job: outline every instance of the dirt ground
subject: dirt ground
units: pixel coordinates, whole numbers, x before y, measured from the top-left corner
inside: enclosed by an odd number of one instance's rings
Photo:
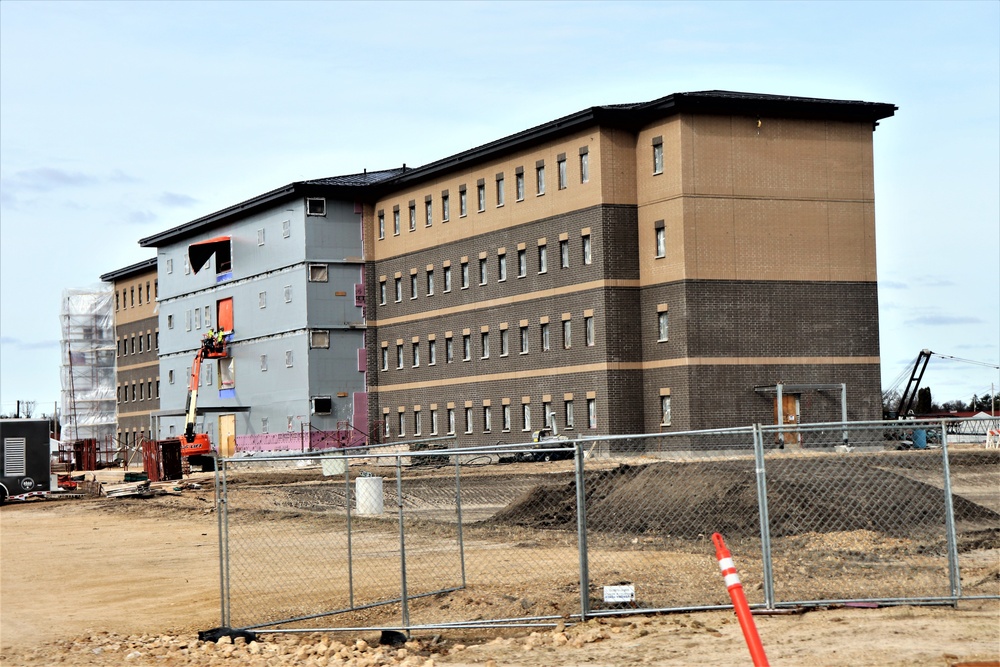
[[[740,629],[731,611],[717,611],[603,618],[582,624],[537,628],[417,631],[404,646],[378,647],[379,634],[365,631],[328,635],[271,633],[233,644],[198,641],[198,631],[220,626],[217,524],[210,487],[146,499],[133,498],[44,501],[5,505],[0,512],[0,665],[6,667],[62,664],[88,666],[133,665],[249,665],[253,667],[361,665],[522,665],[526,666],[751,664]],[[772,665],[947,666],[1000,662],[1000,602],[988,599],[951,606],[834,607],[790,615],[754,617]],[[535,532],[537,553],[564,549],[525,513],[526,499],[541,492],[521,476],[511,475],[500,514],[483,502],[471,510],[510,523],[510,530]],[[316,488],[292,473],[287,480],[269,479],[266,489],[243,496],[264,506],[285,506],[297,514],[315,500]],[[992,594],[1000,579],[1000,553],[992,532],[982,544],[966,545],[969,582],[982,584],[982,593]],[[557,575],[543,567],[525,570],[525,589],[561,585]],[[971,476],[978,505],[995,509],[996,485]],[[557,497],[571,462],[557,462],[540,469],[555,482],[546,493]],[[856,530],[848,534],[876,546],[889,541],[898,552],[900,538]],[[521,534],[505,548],[491,547],[494,561],[502,561],[524,543]],[[490,540],[471,530],[470,551]],[[541,518],[548,528],[564,519],[558,511]],[[447,495],[447,491],[427,483],[425,493]],[[627,477],[632,484],[643,481],[638,473]],[[437,511],[429,496],[428,517]],[[467,487],[475,501],[476,481]],[[794,539],[818,539],[809,532]]]

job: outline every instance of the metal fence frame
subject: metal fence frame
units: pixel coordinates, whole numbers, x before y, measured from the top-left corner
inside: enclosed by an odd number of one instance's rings
[[[948,435],[957,427],[948,420],[887,422],[839,422],[786,426],[754,426],[722,430],[621,436],[588,436],[552,444],[542,451],[564,452],[567,445],[573,448],[578,582],[578,611],[570,614],[571,619],[650,612],[726,609],[732,605],[707,600],[693,603],[598,609],[590,602],[591,561],[597,554],[588,547],[587,475],[589,462],[643,453],[664,457],[679,453],[691,460],[752,460],[757,502],[760,554],[740,553],[737,563],[761,567],[762,598],[750,606],[767,609],[860,602],[887,604],[957,604],[959,600],[998,599],[1000,595],[964,596],[961,585],[959,556],[949,462]],[[466,589],[468,584],[462,509],[462,467],[470,461],[538,451],[548,443],[469,448],[447,448],[454,438],[431,438],[357,450],[265,457],[220,459],[216,471],[216,501],[219,537],[220,605],[221,627],[233,627],[232,557],[239,545],[231,541],[229,472],[242,466],[293,465],[302,460],[342,462],[345,494],[346,559],[349,599],[346,605],[285,618],[257,619],[239,628],[272,632],[303,632],[353,630],[410,630],[453,627],[553,625],[566,614],[537,614],[512,617],[413,622],[409,605],[417,599]],[[783,457],[790,430],[802,455],[819,465],[837,455],[866,450],[887,452],[887,446],[912,447],[908,433],[934,431],[934,441],[923,458],[931,463],[930,476],[940,472],[942,485],[947,595],[909,594],[904,589],[899,595],[786,597],[776,592],[775,555],[769,512],[768,469]],[[407,509],[404,502],[404,471],[433,457],[455,467],[454,484],[456,545],[460,576],[456,582],[431,590],[411,589],[407,561]],[[391,460],[395,475],[395,512],[399,535],[399,594],[375,600],[356,600],[353,546],[351,462],[374,459]],[[329,627],[302,627],[304,623],[383,605],[399,605],[399,622],[369,626],[348,623]],[[933,451],[940,447],[940,469],[935,468]],[[706,549],[705,560],[714,571],[712,553]]]

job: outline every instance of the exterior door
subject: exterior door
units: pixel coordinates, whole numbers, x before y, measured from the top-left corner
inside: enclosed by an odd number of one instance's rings
[[[219,455],[225,458],[231,457],[235,452],[235,414],[224,414],[219,416],[219,441],[217,450]]]
[[[787,445],[797,445],[800,441],[800,436],[797,427],[799,421],[800,397],[796,394],[783,394],[781,398],[781,421],[779,421],[778,399],[776,395],[774,405],[774,415],[775,423],[788,428],[778,437],[777,442]]]

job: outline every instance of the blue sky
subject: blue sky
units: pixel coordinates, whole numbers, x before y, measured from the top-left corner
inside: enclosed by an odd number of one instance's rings
[[[143,3],[30,2],[0,1],[0,412],[10,412],[17,400],[33,400],[47,413],[59,397],[59,304],[63,289],[97,285],[102,274],[154,256],[136,240],[296,180],[429,162],[590,106],[650,100],[675,92],[717,89],[894,103],[900,110],[874,133],[876,204],[883,385],[889,385],[922,349],[997,364],[1000,356],[1000,2],[676,3],[637,2],[372,3]],[[933,359],[924,380],[939,401],[985,393],[1000,382],[997,370]]]

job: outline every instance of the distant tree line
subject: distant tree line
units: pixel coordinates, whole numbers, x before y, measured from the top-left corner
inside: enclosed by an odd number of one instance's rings
[[[973,395],[968,403],[960,399],[947,401],[939,404],[933,400],[931,387],[919,388],[912,408],[915,415],[921,415],[945,412],[969,412],[990,411],[1000,409],[1000,394],[991,395],[987,392],[981,396]],[[885,391],[882,395],[883,412],[886,414],[895,412],[898,408],[902,392],[894,389]]]

